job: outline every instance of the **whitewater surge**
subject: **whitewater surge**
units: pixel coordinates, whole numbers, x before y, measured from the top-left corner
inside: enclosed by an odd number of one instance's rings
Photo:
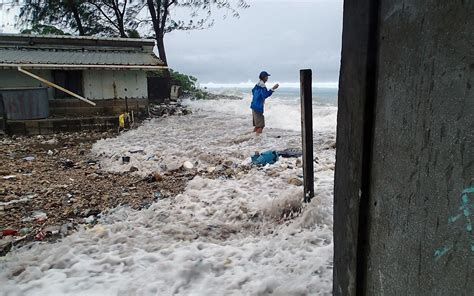
[[[335,127],[336,108],[315,106],[314,110],[315,132],[315,199],[309,204],[302,204],[302,188],[287,183],[290,178],[301,178],[302,172],[295,158],[280,159],[276,164],[239,173],[233,178],[210,179],[198,176],[189,182],[184,192],[173,198],[158,201],[146,209],[137,211],[124,207],[115,208],[92,229],[80,231],[54,244],[39,244],[10,253],[0,262],[0,294],[7,295],[330,295],[332,287],[333,232],[332,223]],[[100,159],[103,170],[126,171],[132,166],[139,168],[138,174],[146,174],[153,171],[166,171],[189,161],[202,171],[226,161],[236,167],[249,165],[251,153],[259,151],[301,147],[299,105],[286,101],[273,101],[266,106],[267,127],[261,137],[253,135],[248,97],[243,100],[191,101],[185,102],[194,110],[192,115],[151,120],[140,127],[112,139],[101,140],[95,144],[92,152]],[[122,155],[131,155],[130,164],[121,164]],[[295,218],[288,218],[290,210],[302,210]],[[142,151],[132,154],[128,151]]]

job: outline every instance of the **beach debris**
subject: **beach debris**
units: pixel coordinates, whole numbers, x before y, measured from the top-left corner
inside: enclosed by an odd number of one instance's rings
[[[35,157],[33,156],[29,156],[22,158],[26,161],[34,161],[35,159]]]
[[[62,166],[67,169],[69,168],[73,168],[75,164],[74,163],[72,160],[68,159],[64,159],[59,162],[61,166]]]
[[[161,192],[158,191],[154,193],[154,196],[155,200],[159,200],[163,198],[161,197],[163,197]]]
[[[48,218],[46,213],[41,211],[34,211],[32,217],[36,222],[40,223],[46,221],[47,219]]]
[[[150,104],[149,107],[149,113],[151,117],[162,117],[172,115],[184,115],[191,114],[191,110],[190,110],[185,106],[182,105],[180,101],[176,102],[171,102],[167,104],[166,103],[158,104]]]
[[[288,148],[288,149],[277,151],[278,156],[285,158],[297,158],[302,156],[302,150],[294,148]]]
[[[55,153],[51,150],[48,150],[47,153],[49,156],[53,156],[54,154]]]
[[[278,162],[278,155],[276,151],[271,150],[260,153],[256,152],[252,157],[251,155],[251,160],[254,165],[263,166],[267,165],[268,164],[274,164],[277,160]]]
[[[140,170],[136,167],[134,166],[131,166],[129,170],[129,172],[136,172]]]
[[[34,237],[34,240],[41,241],[43,241],[45,239],[46,235],[43,231],[38,231]]]
[[[182,166],[184,169],[189,170],[193,169],[194,167],[194,165],[189,161],[185,161]]]
[[[25,236],[31,232],[31,229],[27,227],[23,227],[25,228],[21,228],[19,231],[19,235],[21,236]]]
[[[288,182],[290,184],[297,186],[301,186],[303,185],[303,181],[295,177],[293,177],[289,179]]]
[[[98,163],[98,161],[96,160],[90,159],[85,162],[89,165],[94,165]]]
[[[296,167],[300,167],[298,168],[302,167],[302,160],[301,159],[297,159],[296,162]]]
[[[216,167],[208,167],[207,170],[208,173],[214,173],[212,172],[216,171]]]
[[[122,163],[125,164],[130,162],[130,156],[123,156],[122,159]]]
[[[18,234],[18,231],[13,229],[6,229],[2,230],[3,237],[4,236],[13,236]]]
[[[0,256],[4,256],[11,250],[13,243],[13,238],[10,236],[5,238],[0,239]]]
[[[138,149],[134,150],[129,150],[129,153],[133,154],[138,153],[142,153],[145,151],[142,149]]]
[[[60,228],[60,234],[64,236],[68,234],[69,232],[70,227],[69,224],[63,224]]]
[[[43,231],[44,233],[54,235],[58,235],[60,232],[61,227],[59,226],[50,226],[46,227]]]
[[[153,175],[154,179],[159,182],[163,181],[163,178],[161,174],[157,172],[154,172]]]
[[[88,224],[92,224],[96,221],[96,217],[93,215],[92,215],[88,216],[88,217],[84,219],[84,222]]]
[[[52,145],[56,145],[58,144],[58,140],[55,138],[41,142],[44,144]]]
[[[78,229],[80,224],[85,224],[84,219],[94,215],[95,222],[86,226],[96,225],[101,213],[121,205],[127,205],[134,209],[141,209],[146,204],[150,205],[155,202],[154,193],[159,190],[163,198],[175,196],[184,190],[189,179],[189,172],[183,173],[179,168],[184,160],[167,158],[177,163],[177,170],[151,174],[154,181],[149,183],[145,182],[143,176],[128,171],[130,165],[125,166],[126,172],[113,172],[101,171],[98,158],[89,154],[92,145],[98,140],[116,135],[116,130],[109,132],[100,132],[90,131],[44,135],[42,139],[29,136],[18,136],[14,139],[5,138],[0,146],[0,154],[6,156],[0,167],[0,237],[11,238],[14,245],[22,238],[21,244],[37,240],[43,239],[42,233],[38,233],[41,229],[47,240],[53,231],[58,236],[65,236]],[[4,229],[18,230],[19,234],[2,237]],[[56,137],[58,147],[46,146],[42,143]],[[132,156],[141,154],[130,154],[116,155],[120,166],[122,156]],[[34,162],[25,161],[23,157],[32,155],[36,158]],[[47,156],[48,148],[52,151],[54,156]],[[157,185],[156,181],[160,181],[158,190]],[[24,174],[35,174],[30,177]],[[30,166],[34,163],[34,171]],[[46,227],[56,226],[52,229]]]

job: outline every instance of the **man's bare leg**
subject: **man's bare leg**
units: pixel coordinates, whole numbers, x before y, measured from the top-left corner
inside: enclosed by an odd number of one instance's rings
[[[256,131],[255,131],[257,135],[262,134],[263,130],[263,128],[256,128]]]

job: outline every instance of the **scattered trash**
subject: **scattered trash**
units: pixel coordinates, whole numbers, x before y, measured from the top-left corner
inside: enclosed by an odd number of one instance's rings
[[[32,156],[28,156],[24,158],[22,158],[26,161],[34,161],[35,159],[36,158]]]
[[[287,158],[294,158],[301,157],[302,155],[302,151],[298,149],[290,148],[280,151],[277,151],[277,153],[280,157]]]
[[[163,197],[162,196],[161,192],[156,192],[154,194],[154,198],[157,200],[159,200]]]
[[[129,172],[136,172],[140,170],[136,167],[134,166],[133,166],[131,168],[130,166]]]
[[[163,178],[160,173],[156,172],[154,173],[153,174],[153,175],[156,181],[160,182],[163,181]]]
[[[58,140],[55,138],[48,140],[43,142],[43,144],[53,145],[57,145],[58,144]]]
[[[208,173],[213,173],[216,169],[216,167],[208,167],[207,170]]]
[[[3,236],[13,236],[18,234],[18,231],[13,229],[4,229],[2,232]]]
[[[291,178],[288,181],[288,183],[296,186],[301,186],[303,185],[303,181],[302,181],[299,179],[295,177]]]
[[[69,230],[69,228],[70,228],[68,224],[63,224],[60,228],[60,234],[63,235],[63,236],[68,234]]]
[[[88,224],[92,224],[94,223],[96,219],[95,216],[91,215],[90,216],[84,219],[84,222]]]
[[[135,150],[129,150],[129,153],[133,154],[138,153],[142,153],[145,151],[142,149],[139,149]]]
[[[34,236],[35,241],[36,240],[39,241],[43,241],[46,236],[44,232],[40,231]]]
[[[297,159],[296,162],[296,167],[302,167],[302,160],[301,159]]]
[[[100,210],[96,209],[88,209],[84,211],[83,211],[81,215],[83,217],[96,216],[100,214]]]
[[[26,227],[25,228],[21,228],[19,231],[19,233],[21,236],[25,236],[31,232],[31,229]]]
[[[7,238],[0,239],[0,256],[5,256],[10,250],[13,244],[13,239],[10,237],[5,237]]]
[[[73,161],[69,159],[64,159],[66,160],[61,160],[60,163],[64,168],[72,168],[74,167],[74,163]]]
[[[51,156],[55,154],[54,153],[52,150],[48,150],[47,153],[50,157]]]
[[[43,221],[47,220],[47,214],[43,212],[39,211],[35,211],[32,216],[35,221],[40,223],[41,222],[45,222]]]
[[[58,226],[48,226],[50,227],[47,227],[42,231],[47,234],[55,235],[59,234],[61,228]]]
[[[94,165],[98,163],[98,161],[96,160],[88,160],[87,163],[89,165]]]
[[[131,162],[130,161],[130,156],[123,156],[122,158],[122,162],[123,164]]]
[[[16,175],[9,175],[1,177],[5,180],[9,180],[16,179]]]
[[[276,151],[269,150],[261,153],[256,152],[251,158],[252,163],[256,165],[263,166],[267,164],[274,164],[277,160],[278,162],[278,155]]]
[[[194,167],[194,165],[189,161],[185,161],[182,166],[184,168],[188,170],[193,169]]]

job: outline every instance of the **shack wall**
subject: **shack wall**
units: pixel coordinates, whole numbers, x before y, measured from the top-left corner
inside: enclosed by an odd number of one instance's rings
[[[130,98],[148,98],[147,87],[147,77],[145,71],[131,70],[86,70],[83,72],[84,94],[86,98],[95,100],[108,99],[124,99],[125,97]]]
[[[54,99],[54,90],[43,83],[15,69],[0,69],[0,88],[13,88],[46,87],[48,88],[48,99]],[[54,80],[53,79],[51,70],[28,70],[31,72],[50,81]]]

